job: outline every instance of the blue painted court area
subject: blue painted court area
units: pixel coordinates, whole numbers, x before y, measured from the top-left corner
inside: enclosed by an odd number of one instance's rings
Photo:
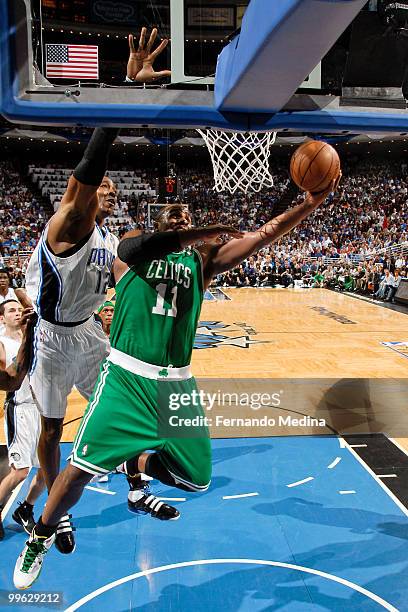
[[[40,579],[32,590],[63,591],[64,609],[159,612],[183,611],[208,612],[221,610],[234,612],[272,610],[303,612],[325,610],[408,610],[408,521],[404,512],[360,463],[348,448],[342,448],[337,438],[284,438],[214,440],[214,470],[212,487],[206,494],[189,494],[154,483],[156,495],[186,500],[173,502],[183,514],[179,521],[167,523],[129,513],[126,506],[127,484],[122,475],[111,476],[109,482],[93,485],[97,490],[87,490],[74,511],[74,522],[77,528],[77,549],[73,555],[64,557],[54,549],[48,555]],[[7,536],[1,545],[1,590],[12,589],[12,568],[26,538],[11,522],[11,510],[5,522]],[[27,610],[28,606],[13,606],[13,610]],[[70,445],[64,445],[63,454],[67,456]],[[96,590],[106,586],[99,595]]]

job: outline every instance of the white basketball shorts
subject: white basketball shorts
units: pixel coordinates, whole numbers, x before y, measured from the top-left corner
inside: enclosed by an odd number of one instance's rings
[[[36,405],[32,403],[15,404],[13,396],[9,396],[5,406],[5,413],[4,426],[8,450],[9,466],[13,465],[17,469],[25,468],[40,467],[37,455],[37,447],[41,429],[40,415]]]
[[[45,417],[63,419],[65,415],[67,404],[67,398],[74,385],[84,398],[88,400],[98,377],[100,366],[109,353],[110,349],[109,340],[93,316],[84,323],[73,327],[55,325],[40,319],[36,327],[34,339],[34,357],[29,377],[34,399],[41,414]]]

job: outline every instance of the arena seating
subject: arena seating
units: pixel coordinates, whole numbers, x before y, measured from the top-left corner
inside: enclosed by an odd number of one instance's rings
[[[123,225],[126,230],[131,221],[128,203],[130,197],[136,198],[143,197],[155,197],[155,192],[147,181],[142,172],[138,173],[134,171],[126,170],[121,170],[117,171],[112,171],[108,173],[117,186],[118,190],[118,206],[113,217],[109,221],[109,225],[112,226],[113,230],[122,228]],[[72,169],[49,166],[45,167],[38,167],[34,165],[30,165],[28,171],[32,181],[38,186],[44,196],[48,197],[55,210],[63,196]]]
[[[326,203],[296,229],[272,246],[255,255],[237,269],[216,279],[219,286],[327,286],[341,290],[348,289],[374,294],[378,291],[384,269],[399,270],[399,275],[404,277],[408,258],[408,185],[406,163],[395,161],[362,162],[357,160],[350,164],[344,164],[343,179],[336,195],[329,197]],[[208,169],[177,169],[183,189],[182,198],[192,211],[196,225],[227,223],[247,231],[255,230],[272,217],[288,184],[287,163],[274,161],[275,186],[258,194],[236,194],[216,193],[213,189],[213,178]],[[1,234],[3,259],[18,254],[22,260],[32,249],[47,219],[47,215],[23,180],[9,162],[0,166],[0,196],[6,220]],[[156,201],[153,171],[147,168],[129,168],[121,170],[112,170],[109,174],[119,188],[118,207],[113,218],[109,221],[112,231],[120,235],[135,226],[147,230],[147,205]],[[60,201],[72,170],[48,164],[29,165],[28,178],[54,206]],[[16,218],[22,222],[15,224]]]

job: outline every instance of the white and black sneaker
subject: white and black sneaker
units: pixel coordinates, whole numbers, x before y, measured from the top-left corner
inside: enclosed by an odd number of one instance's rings
[[[52,545],[55,539],[55,533],[47,538],[36,535],[34,530],[17,560],[14,571],[14,586],[18,589],[28,589],[37,579],[41,571],[44,557]]]
[[[74,552],[76,545],[74,536],[75,526],[74,528],[71,521],[72,515],[68,514],[61,518],[56,531],[55,545],[58,550],[63,554],[70,554]]]
[[[145,484],[143,488],[130,490],[128,496],[128,510],[137,514],[149,514],[151,516],[160,520],[177,520],[180,516],[179,510],[165,503],[151,493],[149,485]]]
[[[23,527],[23,528],[29,535],[34,530],[35,522],[32,506],[27,506],[26,504],[18,502],[18,506],[12,515],[13,520]]]

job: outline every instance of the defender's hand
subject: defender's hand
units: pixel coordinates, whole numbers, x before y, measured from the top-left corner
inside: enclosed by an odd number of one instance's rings
[[[131,33],[128,38],[129,42],[129,50],[130,52],[127,67],[127,77],[136,82],[151,82],[157,79],[170,76],[172,71],[168,70],[156,72],[153,66],[154,61],[162,52],[168,44],[168,39],[164,39],[153,52],[152,47],[157,36],[157,28],[153,29],[146,45],[145,42],[147,28],[143,26],[139,40],[137,51],[134,44],[134,38]]]

